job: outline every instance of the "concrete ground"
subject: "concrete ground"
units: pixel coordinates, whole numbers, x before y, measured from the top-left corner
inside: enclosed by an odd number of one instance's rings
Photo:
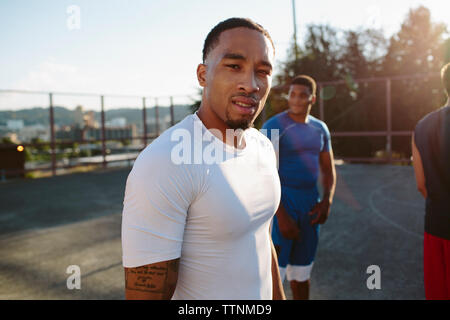
[[[0,183],[0,299],[124,299],[124,278],[121,263],[121,245],[120,236],[122,201],[129,168],[77,174],[32,180],[17,180]],[[424,299],[422,262],[424,201],[416,190],[413,169],[407,166],[369,165],[337,165],[338,179],[337,191],[330,218],[322,227],[319,247],[311,281],[311,299]],[[79,265],[81,272],[81,290],[67,290],[66,282],[69,275],[65,272],[70,265]],[[367,273],[367,268],[372,265],[379,265],[381,272],[381,289],[368,290],[367,279],[372,275]],[[292,298],[288,284],[284,282],[287,297]]]

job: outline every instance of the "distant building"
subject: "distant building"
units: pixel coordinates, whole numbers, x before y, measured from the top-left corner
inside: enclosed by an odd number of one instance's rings
[[[126,122],[127,122],[125,117],[116,117],[118,118],[114,118],[109,121],[108,120],[105,124],[106,127],[126,127]]]
[[[89,111],[85,113],[83,117],[83,124],[85,124],[81,127],[85,126],[88,127],[99,127],[99,125],[95,120],[95,114],[93,111]]]
[[[76,125],[72,126],[62,126],[59,130],[55,131],[55,139],[60,140],[74,140],[79,141],[83,140],[83,131],[82,127],[78,127]]]
[[[83,107],[79,105],[79,106],[76,107],[74,114],[75,125],[81,128],[84,126],[84,120],[83,111]]]
[[[171,126],[171,119],[170,115],[164,115],[166,116],[159,117],[158,126],[159,132],[160,134]],[[146,121],[147,127],[147,133],[156,133],[157,129],[156,118],[152,117],[148,117]]]
[[[7,120],[7,128],[11,130],[19,130],[23,128],[24,126],[24,121],[22,120],[17,119],[13,119],[11,120]]]
[[[50,141],[50,131],[48,127],[44,126],[41,124],[34,124],[36,125],[26,126],[24,127],[18,131],[18,139],[22,142],[29,142],[34,138],[38,138],[44,141]]]
[[[133,124],[123,127],[105,127],[105,139],[109,140],[118,139],[129,139],[137,136],[137,129],[135,124]],[[101,128],[86,127],[84,130],[84,139],[96,139],[98,140],[102,138],[102,132]]]
[[[21,143],[19,139],[17,134],[12,132],[7,132],[9,133],[6,133],[3,137],[9,138],[10,139],[12,143],[16,144],[20,144]]]
[[[87,126],[83,128],[79,128],[75,126],[67,127],[67,126],[62,128],[55,133],[56,139],[61,140],[74,140],[78,141],[89,140],[102,140],[102,129],[98,127]],[[123,127],[105,127],[105,140],[124,139],[129,139],[133,138],[137,136],[137,129],[135,124],[131,124]]]
[[[11,133],[13,132],[9,129],[8,129],[6,125],[2,126],[1,124],[0,127],[0,138],[6,137]]]

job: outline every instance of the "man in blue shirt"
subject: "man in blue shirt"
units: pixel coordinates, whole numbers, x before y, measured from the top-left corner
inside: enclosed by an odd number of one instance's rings
[[[272,234],[273,241],[278,254],[278,261],[282,278],[286,275],[291,287],[294,299],[309,299],[310,276],[318,244],[319,225],[325,223],[329,215],[335,188],[336,175],[329,131],[325,123],[310,115],[310,110],[316,99],[316,83],[310,76],[302,75],[294,78],[290,85],[287,110],[269,119],[263,126],[273,143],[279,159],[279,173],[282,189],[281,202],[273,221]],[[320,172],[322,176],[323,195],[321,200],[317,184]],[[272,137],[273,129],[278,130],[278,139]]]

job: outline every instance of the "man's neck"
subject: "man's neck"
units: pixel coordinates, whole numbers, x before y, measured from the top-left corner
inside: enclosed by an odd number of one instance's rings
[[[227,127],[223,120],[218,117],[210,108],[205,107],[202,102],[197,112],[197,115],[200,119],[205,127],[209,130],[213,129],[218,130],[221,132],[223,137],[225,137],[225,134]]]
[[[306,123],[307,118],[309,114],[309,112],[304,113],[300,114],[295,114],[289,111],[288,109],[288,116],[293,120],[296,122],[301,123]]]
[[[230,135],[228,131],[228,139],[227,136],[227,130],[233,130],[227,126],[225,122],[216,115],[212,110],[201,105],[197,112],[197,115],[204,125],[210,132],[224,143],[234,147],[234,148],[241,149],[245,148],[245,140],[243,137],[243,133],[239,136]],[[236,130],[235,133],[241,132],[241,130]],[[216,130],[220,131],[221,135],[217,133]]]

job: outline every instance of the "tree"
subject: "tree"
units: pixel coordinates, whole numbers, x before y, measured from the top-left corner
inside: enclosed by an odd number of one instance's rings
[[[439,71],[443,64],[445,51],[444,50],[445,36],[447,32],[446,24],[431,22],[430,10],[420,5],[418,8],[410,10],[404,22],[402,23],[400,31],[391,37],[388,51],[385,58],[383,70],[385,75],[403,75],[434,72]]]
[[[51,149],[50,148],[49,144],[43,144],[46,142],[41,139],[42,138],[37,137],[31,139],[31,144],[37,144],[37,145],[33,147],[33,148],[39,152],[47,152]]]
[[[429,10],[422,6],[410,10],[398,33],[394,34],[390,40],[389,48],[383,63],[383,75],[398,76],[423,74],[424,76],[412,79],[393,80],[391,85],[392,123],[393,130],[405,130],[412,131],[419,120],[426,114],[440,107],[445,102],[445,98],[439,76],[439,70],[450,57],[447,51],[449,40],[446,25],[442,23],[432,22]],[[393,149],[397,150],[406,155],[411,154],[409,137],[398,137],[393,139]],[[425,76],[428,74],[434,74],[434,76]]]
[[[278,74],[274,75],[273,85],[266,104],[265,111],[266,119],[286,109],[286,103],[285,96],[288,90],[288,85],[292,78],[299,74],[307,74],[319,81],[337,80],[339,76],[338,69],[338,62],[339,40],[337,36],[337,31],[328,25],[308,25],[305,43],[298,46],[298,58],[295,60],[295,46],[293,42],[288,50],[287,60],[281,63],[281,70]],[[313,109],[313,114],[317,116],[317,110]]]
[[[309,25],[307,29],[307,34],[305,44],[299,46],[299,59],[295,60],[294,49],[294,44],[293,42],[288,50],[288,60],[282,63],[282,69],[281,73],[275,76],[274,82],[279,85],[284,84],[298,74],[302,73],[312,75],[318,81],[324,81],[335,80],[339,78],[337,63],[338,52],[340,47],[337,35],[337,31],[328,25]]]
[[[435,73],[450,59],[450,41],[446,26],[442,23],[433,22],[428,9],[421,6],[410,10],[401,26],[400,30],[389,39],[385,39],[381,30],[368,29],[350,30],[339,30],[326,25],[308,25],[306,40],[300,47],[300,56],[295,60],[293,46],[288,50],[288,58],[283,62],[281,71],[274,78],[274,85],[266,105],[267,118],[286,109],[287,83],[297,74],[308,74],[319,82],[345,80],[343,84],[324,86],[317,95],[323,98],[323,105],[325,113],[325,120],[331,131],[359,131],[386,130],[386,82],[355,82],[357,78],[387,77]],[[391,80],[392,130],[412,130],[417,122],[422,116],[441,105],[445,101],[439,76],[430,77],[419,77],[413,80]],[[333,142],[336,153],[341,156],[373,156],[376,151],[383,148],[386,141],[382,138],[368,138],[334,138]],[[410,137],[393,137],[393,149],[407,157],[410,153]],[[312,115],[318,116],[319,106],[313,106]]]
[[[304,74],[312,76],[318,83],[328,81],[345,80],[345,84],[337,85],[326,85],[316,94],[324,100],[325,120],[332,131],[378,130],[380,120],[385,114],[376,110],[382,106],[378,100],[380,96],[380,89],[374,84],[364,85],[355,83],[354,78],[371,77],[380,71],[384,55],[387,49],[387,42],[380,30],[374,30],[370,29],[354,31],[350,30],[344,31],[336,29],[326,25],[309,25],[305,43],[300,46],[300,56],[296,62],[293,53],[293,44],[289,50],[288,59],[283,64],[282,71],[275,76],[274,85],[266,105],[267,118],[286,109],[287,84],[295,75]],[[373,153],[371,144],[364,138],[358,143],[348,143],[348,139],[334,139],[336,146],[335,148],[340,155],[354,156],[363,154],[369,156]],[[312,109],[312,115],[319,117],[319,102]]]

